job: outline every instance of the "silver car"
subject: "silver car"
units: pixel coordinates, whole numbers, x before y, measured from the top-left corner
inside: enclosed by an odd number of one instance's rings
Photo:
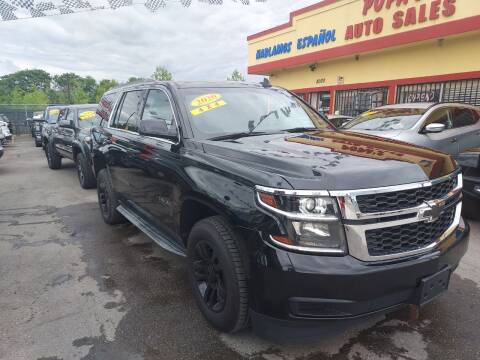
[[[1,127],[0,128],[0,146],[3,145],[5,145],[7,141],[6,137],[5,136]]]
[[[406,104],[389,105],[373,109],[362,114],[343,126],[346,130],[370,134],[407,142],[439,150],[454,155],[471,148],[480,146],[480,108],[464,104],[448,103],[410,103]]]

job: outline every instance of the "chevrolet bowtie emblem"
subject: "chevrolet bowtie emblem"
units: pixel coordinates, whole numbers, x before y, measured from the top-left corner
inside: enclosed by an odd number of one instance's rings
[[[431,200],[433,201],[424,202],[430,207],[427,209],[425,209],[421,211],[421,217],[427,222],[433,222],[437,220],[438,220],[441,215],[446,204],[445,200]]]

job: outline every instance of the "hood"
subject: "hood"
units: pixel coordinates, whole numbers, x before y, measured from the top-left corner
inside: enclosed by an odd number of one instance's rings
[[[217,141],[203,141],[203,146],[206,153],[211,155],[229,159],[239,164],[265,172],[280,175],[296,189],[348,190],[396,185],[431,180],[451,173],[457,168],[452,156],[398,141],[373,136],[343,131],[332,131],[328,130],[296,134],[281,134],[247,137],[235,140]]]

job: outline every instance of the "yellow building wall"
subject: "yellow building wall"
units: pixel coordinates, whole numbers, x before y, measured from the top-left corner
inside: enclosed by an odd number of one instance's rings
[[[387,49],[377,52],[359,55],[358,60],[353,56],[321,62],[316,65],[315,71],[311,71],[308,65],[273,72],[270,78],[272,84],[294,90],[297,89],[334,86],[338,85],[338,77],[342,77],[345,84],[354,84],[440,75],[480,71],[480,31],[465,34],[447,38],[441,41],[434,40],[396,48]]]
[[[417,7],[417,19],[420,6],[425,4],[427,11],[427,18],[432,4],[438,2],[434,0],[398,0],[400,6],[397,6],[397,0],[385,0],[385,5],[378,13],[372,7],[365,16],[363,12],[364,2],[369,0],[340,0],[331,4],[306,13],[295,16],[291,27],[253,39],[248,42],[248,65],[252,66],[293,57],[319,51],[352,44],[361,41],[376,39],[390,35],[418,29],[480,15],[480,0],[447,0],[441,0],[438,20],[428,20],[424,22],[395,29],[392,25],[395,11],[405,11],[411,7]],[[372,20],[381,16],[384,20],[383,30],[379,35],[372,34],[351,40],[345,40],[346,26]],[[297,50],[297,39],[307,36],[317,34],[322,29],[336,29],[336,41],[313,47]],[[257,50],[274,46],[280,43],[287,43],[292,41],[292,48],[290,54],[283,54],[261,59],[256,59]],[[445,1],[449,2],[455,6],[455,13],[447,17],[442,14]],[[388,2],[392,4],[389,9],[385,8]]]

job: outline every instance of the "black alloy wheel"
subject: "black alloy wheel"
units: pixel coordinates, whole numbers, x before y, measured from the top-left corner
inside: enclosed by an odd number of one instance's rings
[[[76,164],[79,181],[82,188],[86,189],[90,189],[96,187],[96,181],[95,176],[87,160],[83,153],[79,153],[76,159]]]
[[[101,211],[102,217],[105,223],[112,225],[118,224],[126,222],[126,219],[116,210],[119,204],[110,181],[108,173],[106,169],[104,169],[99,172],[97,179],[97,191],[99,206]]]
[[[98,196],[99,204],[103,217],[108,217],[110,205],[110,199],[104,182],[98,184]]]
[[[82,187],[85,185],[83,185],[85,181],[85,176],[83,172],[81,163],[77,159],[77,170],[80,183]]]
[[[207,307],[212,311],[218,313],[222,311],[225,307],[226,297],[226,290],[223,272],[218,256],[213,248],[206,241],[201,241],[196,244],[193,259],[194,274],[198,289]]]

